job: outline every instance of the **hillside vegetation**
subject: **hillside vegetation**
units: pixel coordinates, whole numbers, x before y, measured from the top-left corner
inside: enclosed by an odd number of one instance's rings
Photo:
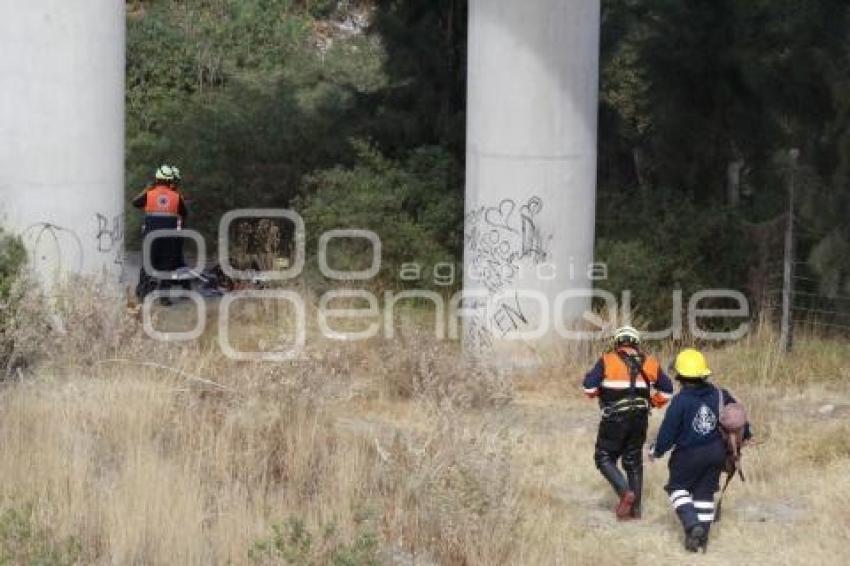
[[[319,0],[210,0],[191,2],[137,0],[128,4],[128,193],[143,188],[160,162],[180,164],[192,213],[190,224],[214,243],[220,215],[236,207],[293,207],[304,215],[312,235],[330,227],[374,229],[387,243],[402,235],[398,245],[384,250],[388,266],[416,260],[426,266],[461,260],[465,114],[466,0]],[[603,0],[600,80],[597,260],[609,264],[611,277],[602,285],[616,293],[628,288],[643,317],[654,325],[669,322],[672,291],[727,287],[747,292],[755,309],[769,305],[778,282],[788,185],[795,182],[799,213],[797,258],[802,307],[846,312],[850,275],[846,216],[850,213],[848,6],[840,0],[706,0],[684,3],[667,0]],[[397,272],[384,270],[382,285],[401,286]],[[140,215],[129,213],[131,245]]]

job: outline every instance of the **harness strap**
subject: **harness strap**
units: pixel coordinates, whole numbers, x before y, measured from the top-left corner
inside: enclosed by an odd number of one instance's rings
[[[637,376],[640,375],[646,384],[647,390],[649,393],[651,386],[650,380],[643,369],[643,365],[645,358],[642,354],[638,354],[636,359],[631,356],[625,354],[622,350],[616,349],[617,354],[627,367],[629,369],[630,379],[630,386],[629,393],[631,398],[636,398],[636,384]]]
[[[651,384],[642,367],[645,358],[642,354],[638,353],[638,359],[632,358],[619,349],[615,349],[616,354],[626,366],[629,372],[630,380],[628,397],[623,398],[611,403],[605,405],[601,407],[601,414],[603,419],[608,418],[616,414],[641,411],[651,412],[651,405],[648,399],[638,396],[636,392],[636,381],[638,375],[641,375],[647,386],[647,392],[650,391]]]
[[[606,418],[616,414],[638,411],[650,410],[650,404],[648,400],[641,397],[636,397],[634,398],[624,398],[620,400],[602,407],[601,412],[603,418]]]

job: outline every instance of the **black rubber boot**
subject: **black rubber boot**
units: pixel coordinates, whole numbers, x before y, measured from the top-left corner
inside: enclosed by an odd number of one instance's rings
[[[685,548],[690,552],[698,552],[701,548],[705,553],[707,546],[707,532],[702,524],[697,524],[686,532],[685,543]]]
[[[632,506],[631,517],[637,519],[641,519],[641,510],[642,492],[643,478],[642,467],[634,470],[627,470],[627,476],[629,488],[635,495],[635,499]]]
[[[710,522],[702,522],[701,525],[704,531],[701,542],[702,552],[706,552],[710,534],[711,524]]]
[[[621,497],[629,488],[626,478],[616,465],[616,464],[609,459],[597,459],[596,464],[600,472],[603,476],[610,484],[616,492],[618,497]]]

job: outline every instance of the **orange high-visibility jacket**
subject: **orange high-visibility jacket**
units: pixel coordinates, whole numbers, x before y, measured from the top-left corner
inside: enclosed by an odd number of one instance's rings
[[[156,185],[147,189],[134,198],[132,202],[134,206],[143,210],[147,215],[164,216],[179,216],[183,217],[184,221],[187,213],[185,204],[180,194],[170,186],[164,185]]]
[[[156,186],[147,192],[144,210],[148,214],[158,214],[179,215],[180,205],[180,196],[176,191],[169,187],[165,186]]]
[[[657,359],[653,356],[647,355],[644,360],[642,368],[642,374],[637,376],[635,383],[635,389],[644,393],[640,395],[649,398],[654,407],[664,406],[673,391],[668,392],[659,390],[667,387],[659,387],[659,377],[662,373]],[[628,390],[631,385],[631,379],[629,368],[616,351],[605,353],[602,357],[604,372],[601,387],[618,391]],[[649,387],[655,388],[655,394],[650,394]]]
[[[628,389],[631,379],[628,367],[616,351],[608,352],[603,355],[604,377],[602,386],[613,389]],[[652,385],[658,380],[659,365],[656,359],[652,356],[647,355],[645,358],[642,368],[643,372]],[[639,374],[636,385],[638,387],[646,387],[645,379]]]
[[[628,365],[623,360],[618,352],[614,350],[603,355],[585,376],[582,385],[585,394],[592,398],[598,398],[602,407],[632,397],[630,372]],[[634,395],[647,399],[655,407],[662,407],[673,394],[673,383],[660,367],[658,361],[653,355],[641,354],[637,358],[642,360],[642,373],[646,375],[646,379],[640,374],[636,376]],[[622,354],[627,355],[631,353],[638,354],[632,349],[623,349]],[[649,389],[655,390],[654,395]]]

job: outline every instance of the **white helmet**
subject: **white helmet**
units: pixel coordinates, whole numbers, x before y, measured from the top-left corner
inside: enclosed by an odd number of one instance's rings
[[[641,340],[639,332],[633,326],[623,326],[615,331],[614,336],[614,341],[615,345],[631,345],[636,346],[640,344]]]
[[[175,179],[175,175],[174,168],[168,165],[162,165],[157,169],[156,174],[156,181],[172,181]]]
[[[177,167],[172,165],[171,168],[174,182],[178,182],[182,180],[180,169]]]

